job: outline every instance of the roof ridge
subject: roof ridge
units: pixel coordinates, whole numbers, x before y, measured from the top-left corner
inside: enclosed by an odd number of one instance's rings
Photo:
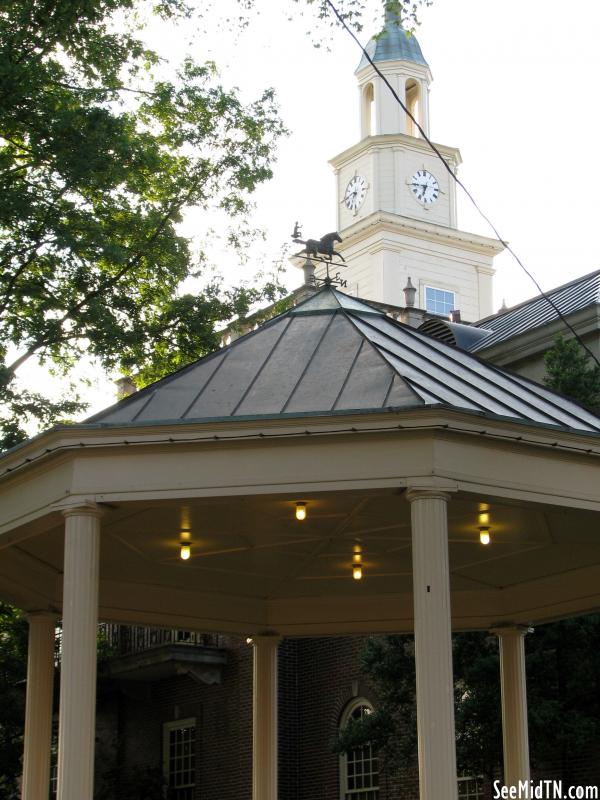
[[[250,382],[241,396],[230,412],[231,416],[234,416],[236,411],[242,404],[255,384],[280,342],[282,338],[290,326],[294,321],[289,314],[290,317],[266,355],[263,361]]]
[[[331,318],[322,332],[313,350],[311,357],[307,359],[306,363],[294,385],[293,389],[289,394],[287,399],[283,405],[280,413],[284,413],[291,401],[302,380],[309,368],[316,354],[319,350],[323,341],[327,334],[338,312],[334,311],[331,315]]]
[[[356,311],[361,311],[365,313],[384,315],[382,311],[361,298],[350,295],[330,285],[325,285],[318,291],[314,293],[303,301],[290,309],[288,313],[296,315],[307,314],[325,313],[334,309],[318,300],[328,294],[335,301],[336,307],[342,309],[351,308]]]
[[[396,377],[400,379],[414,395],[417,401],[424,403],[423,398],[419,396],[418,392],[413,388],[409,379],[399,373],[396,369],[382,353],[379,349],[365,334],[358,326],[353,319],[352,313],[342,308],[342,312],[357,331],[362,338],[363,342],[368,341],[371,348],[393,372],[393,377],[384,399],[384,403],[388,398],[392,388],[394,381]],[[382,313],[382,316],[386,319],[393,319]],[[370,323],[365,320],[366,325]]]

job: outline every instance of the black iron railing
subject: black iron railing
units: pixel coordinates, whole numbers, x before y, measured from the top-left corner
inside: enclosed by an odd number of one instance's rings
[[[169,629],[102,623],[99,627],[99,637],[111,655],[117,656],[137,653],[168,644],[177,644],[194,646],[215,647],[222,646],[221,637],[217,634],[210,634],[173,629]]]

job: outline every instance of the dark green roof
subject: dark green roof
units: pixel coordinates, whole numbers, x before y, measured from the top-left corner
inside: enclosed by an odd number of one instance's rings
[[[416,37],[406,31],[397,23],[395,15],[387,12],[385,26],[380,34],[369,41],[365,49],[373,62],[400,60],[409,61],[423,65],[428,67]],[[363,55],[357,71],[369,64],[368,59]]]

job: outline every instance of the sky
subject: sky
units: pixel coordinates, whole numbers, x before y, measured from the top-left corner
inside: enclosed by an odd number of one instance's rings
[[[573,0],[567,5],[555,0],[437,0],[421,12],[422,24],[415,33],[434,76],[430,94],[431,136],[435,142],[460,147],[463,162],[458,175],[545,290],[599,267],[596,238],[600,214],[600,154],[595,145],[600,139],[600,113],[596,86],[600,73],[600,50],[596,44],[600,21],[600,4],[586,0]],[[297,13],[298,5],[281,0],[257,3],[264,11],[234,43],[228,35],[206,37],[207,54],[221,65],[223,80],[239,85],[244,95],[251,98],[267,85],[275,86],[290,137],[282,143],[273,181],[257,193],[256,221],[268,230],[267,246],[256,257],[269,263],[277,259],[280,245],[289,239],[294,220],[302,221],[304,234],[316,237],[335,228],[335,190],[329,159],[358,140],[358,95],[354,73],[361,55],[345,31],[335,29],[325,41],[329,48],[314,49],[313,42],[319,35],[306,35],[313,21],[309,15],[288,20],[286,10]],[[504,298],[509,306],[538,292],[508,254],[497,257],[494,302],[498,309]],[[494,235],[459,190],[459,229]],[[300,283],[295,269],[290,266],[286,279],[290,287]],[[362,33],[363,43],[372,31]]]
[[[588,0],[460,0],[433,0],[431,7],[422,10],[416,35],[433,74],[430,98],[431,137],[435,142],[459,147],[464,161],[458,175],[543,288],[548,289],[600,267],[596,232],[600,229],[600,112],[597,85],[600,75],[600,49],[596,41],[600,24],[600,3]],[[310,10],[300,14],[305,0],[255,0],[256,11],[244,32],[226,21],[239,10],[239,0],[216,0],[202,21],[178,27],[155,22],[148,27],[147,40],[162,54],[167,72],[188,52],[197,60],[216,60],[224,86],[237,85],[244,100],[254,100],[267,87],[274,86],[289,135],[280,145],[273,179],[255,194],[256,207],[251,223],[265,229],[267,239],[253,247],[247,264],[241,267],[227,251],[213,250],[215,262],[228,283],[251,279],[258,270],[269,271],[290,239],[294,221],[302,222],[304,236],[316,238],[335,228],[335,186],[328,160],[359,140],[358,92],[354,72],[362,54],[345,31],[319,26]],[[498,309],[504,299],[509,306],[538,293],[535,287],[506,252],[495,259],[494,306]],[[493,235],[458,189],[458,225],[461,230]],[[89,414],[115,401],[112,382],[96,373]],[[197,211],[187,215],[182,231],[191,236],[201,227]],[[290,289],[301,283],[299,271],[289,265],[283,280]],[[361,38],[364,44],[377,26],[368,18]],[[205,9],[208,0],[196,0]]]

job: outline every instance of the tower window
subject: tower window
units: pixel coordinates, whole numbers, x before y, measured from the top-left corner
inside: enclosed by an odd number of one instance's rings
[[[378,759],[370,744],[355,748],[340,756],[340,800],[379,800],[379,770]],[[343,714],[340,727],[345,727],[352,720],[359,720],[363,717],[373,712],[373,707],[364,699],[353,700]]]
[[[418,83],[413,79],[411,79],[406,82],[405,90],[406,94],[406,107],[415,119],[419,121],[419,114],[420,88]],[[417,137],[419,134],[417,127],[411,118],[407,116],[407,122],[406,131],[408,135]]]
[[[163,727],[163,773],[169,788],[169,797],[175,800],[193,800],[196,779],[195,770],[195,756],[196,722],[194,718],[166,723]]]
[[[425,306],[427,312],[448,317],[450,311],[455,310],[455,293],[450,291],[432,287],[425,287]]]
[[[368,83],[363,90],[363,137],[374,135],[376,131],[375,108],[375,104],[374,87],[372,83]]]

